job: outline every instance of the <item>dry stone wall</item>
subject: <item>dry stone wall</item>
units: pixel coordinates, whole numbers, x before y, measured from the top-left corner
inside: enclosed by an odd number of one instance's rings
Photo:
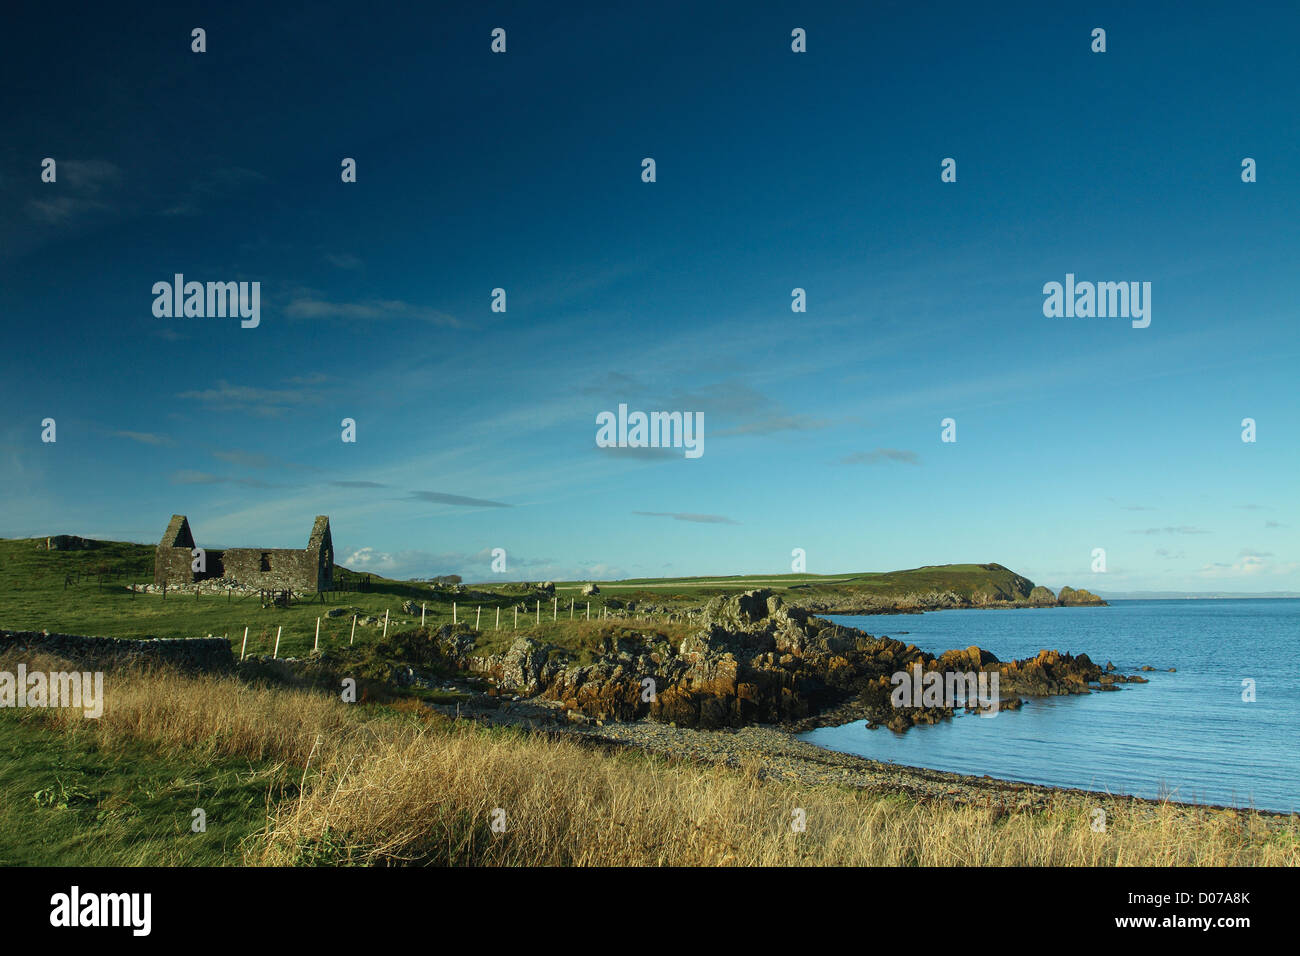
[[[42,632],[0,630],[0,654],[10,651],[48,653],[85,665],[108,667],[139,663],[165,664],[191,671],[219,671],[232,669],[234,662],[231,646],[225,638],[163,639],[136,640]]]

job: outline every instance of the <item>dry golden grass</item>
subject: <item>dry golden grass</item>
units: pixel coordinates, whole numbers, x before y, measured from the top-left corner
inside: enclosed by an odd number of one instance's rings
[[[42,715],[53,726],[63,729],[91,727],[106,746],[121,738],[153,741],[165,750],[185,750],[199,756],[237,756],[256,761],[276,760],[302,766],[312,752],[327,753],[349,744],[364,728],[341,702],[317,693],[256,687],[231,677],[185,675],[165,668],[127,671],[108,671],[104,679],[105,708],[101,718],[87,721],[77,709],[51,709]],[[71,670],[77,667],[55,657],[26,657],[28,669]],[[7,667],[6,658],[0,658],[0,670]]]
[[[1044,810],[1010,812],[836,788],[761,781],[755,760],[736,770],[665,761],[636,752],[604,753],[570,741],[445,721],[408,705],[367,718],[358,707],[312,692],[247,686],[233,679],[155,671],[107,674],[105,713],[98,721],[86,720],[76,711],[47,711],[53,729],[96,733],[105,742],[137,738],[195,756],[230,755],[283,763],[302,786],[299,796],[273,805],[265,832],[244,850],[248,864],[423,863],[462,865],[908,865],[1159,866],[1192,865],[1297,865],[1300,861],[1300,826],[1252,814],[1062,795]],[[1106,832],[1093,832],[1089,810],[1100,803],[1108,814]],[[504,810],[504,832],[493,832],[496,810]],[[798,809],[807,823],[801,833],[791,827]]]
[[[843,790],[761,782],[750,772],[598,753],[570,741],[489,733],[465,726],[402,729],[373,746],[323,767],[317,781],[300,798],[279,808],[258,862],[283,864],[312,859],[490,865],[837,865],[842,866],[953,865],[1295,865],[1300,859],[1295,825],[1280,829],[1251,816],[1108,800],[1106,833],[1091,830],[1089,811],[1096,802],[1063,796],[1043,812],[1011,812],[998,818],[988,809]],[[504,810],[504,832],[494,833],[490,825],[496,810]],[[804,811],[804,832],[792,829],[795,810]]]

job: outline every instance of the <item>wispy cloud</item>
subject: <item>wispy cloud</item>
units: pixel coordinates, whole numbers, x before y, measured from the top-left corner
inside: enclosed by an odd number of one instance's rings
[[[872,465],[887,462],[896,462],[915,465],[920,465],[919,455],[914,451],[902,449],[882,448],[877,448],[869,452],[857,452],[841,458],[839,463],[847,465],[860,464]]]
[[[219,168],[202,173],[191,181],[185,193],[179,198],[163,208],[160,213],[165,216],[175,216],[198,215],[206,208],[246,188],[266,181],[267,177],[260,172],[242,167],[233,166]]]
[[[113,163],[103,160],[76,160],[69,159],[56,162],[56,182],[44,185],[50,192],[29,200],[27,204],[28,215],[34,220],[47,225],[64,225],[83,218],[89,214],[110,211],[114,206],[104,195],[121,184],[123,177],[121,169]]]
[[[1276,565],[1269,560],[1272,555],[1267,552],[1259,552],[1241,551],[1234,562],[1216,562],[1205,565],[1197,572],[1199,576],[1211,578],[1228,577],[1257,577],[1265,575],[1286,575],[1295,573],[1300,564],[1293,562]]]
[[[121,184],[124,178],[121,168],[108,160],[78,160],[66,159],[57,164],[59,184],[85,194],[100,194]]]
[[[1132,534],[1155,535],[1163,534],[1178,535],[1191,535],[1208,534],[1212,532],[1191,526],[1167,526],[1162,528],[1133,529],[1128,532]]]
[[[714,433],[716,437],[748,435],[764,435],[787,431],[810,431],[828,427],[833,423],[829,420],[805,415],[776,414],[760,418],[753,421],[718,430]]]
[[[226,451],[212,451],[212,456],[217,459],[228,463],[246,467],[259,468],[272,468],[280,464],[277,460],[267,455],[237,450],[230,450]]]
[[[634,376],[620,371],[609,371],[600,377],[585,385],[579,386],[574,390],[580,395],[605,397],[625,395],[630,396],[640,396],[645,392],[646,386],[641,380]]]
[[[723,421],[723,427],[713,429],[714,436],[764,435],[787,431],[810,431],[827,427],[832,424],[829,420],[790,412],[779,403],[746,382],[724,381],[689,390],[674,392],[667,401],[666,408],[702,411],[714,422]]]
[[[338,268],[351,271],[361,268],[363,264],[362,260],[358,257],[349,253],[327,253],[324,257],[328,262]]]
[[[258,469],[294,469],[302,471],[318,471],[313,467],[292,462],[266,454],[253,452],[237,449],[211,451],[212,457],[224,462],[242,467]]]
[[[640,511],[634,511],[633,514],[644,516],[665,517],[680,521],[711,524],[724,524],[735,525],[740,523],[722,515],[686,513],[675,513]]]
[[[505,574],[491,569],[494,558],[491,549],[485,548],[475,553],[455,552],[432,552],[420,550],[384,551],[370,545],[349,550],[339,563],[353,570],[377,572],[396,577],[417,577],[424,578],[451,573],[460,574],[470,580],[491,581],[518,578],[521,572],[534,579],[573,579],[577,580],[608,579],[622,575],[623,569],[611,565],[598,563],[561,565],[553,558],[532,558],[511,553],[508,557],[508,570]]]
[[[272,484],[258,479],[231,477],[190,470],[176,471],[170,476],[172,483],[183,485],[210,485],[231,484],[245,487],[261,489],[269,489],[285,486]]]
[[[747,382],[725,381],[658,394],[656,388],[634,375],[619,371],[611,371],[574,390],[580,395],[601,397],[611,408],[620,401],[642,410],[683,410],[689,412],[702,412],[713,426],[709,432],[716,437],[772,434],[790,431],[808,431],[830,427],[832,420],[791,412]]]
[[[594,450],[603,455],[620,458],[649,461],[661,461],[669,459],[679,460],[683,458],[683,450],[666,447],[598,446],[593,445]]]
[[[428,322],[440,326],[463,328],[467,324],[440,310],[399,300],[371,300],[356,302],[338,302],[312,297],[299,297],[290,301],[285,308],[285,314],[290,317],[304,319],[332,319],[350,321],[412,320]]]
[[[379,482],[360,480],[353,481],[342,480],[338,481],[331,481],[329,484],[336,487],[358,489],[385,488],[389,486]]]
[[[152,433],[123,430],[111,432],[114,437],[125,438],[139,443],[157,446],[169,446],[175,444],[169,436]]]
[[[275,389],[235,385],[220,379],[215,387],[178,393],[178,397],[196,401],[212,407],[228,410],[244,411],[263,416],[276,416],[305,405],[316,405],[321,403],[323,396],[319,391],[308,387],[292,389]]]
[[[109,204],[92,198],[68,196],[53,196],[55,197],[29,200],[27,205],[28,213],[33,220],[49,225],[62,225],[82,218],[89,214],[109,210]]]
[[[509,504],[495,501],[439,492],[427,491],[411,491],[411,499],[463,507],[475,507],[508,508],[513,506]]]

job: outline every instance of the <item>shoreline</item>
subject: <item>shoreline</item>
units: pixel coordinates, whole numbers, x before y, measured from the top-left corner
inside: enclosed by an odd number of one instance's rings
[[[833,616],[852,617],[867,617],[897,615],[917,615],[958,610],[968,611],[973,610],[984,611],[1007,610],[1047,610],[1069,608],[1095,608],[1110,607],[1109,602],[1097,603],[1055,604],[1033,604],[1021,602],[1007,602],[930,607],[908,608],[872,606],[865,609],[849,610],[829,609],[815,602],[793,604],[817,616],[829,619]]]
[[[633,747],[665,758],[742,768],[759,761],[754,770],[760,779],[816,786],[832,785],[902,795],[918,802],[939,800],[961,805],[985,806],[1005,812],[1041,809],[1063,797],[1102,805],[1119,803],[1151,807],[1170,805],[1208,813],[1252,814],[1280,824],[1298,815],[1294,812],[1171,799],[1165,800],[1072,787],[1057,786],[884,762],[817,746],[778,726],[760,723],[732,729],[695,729],[647,720],[564,725],[547,721],[544,709],[530,701],[504,702],[496,709],[438,704],[428,705],[446,716],[569,738],[602,747]]]

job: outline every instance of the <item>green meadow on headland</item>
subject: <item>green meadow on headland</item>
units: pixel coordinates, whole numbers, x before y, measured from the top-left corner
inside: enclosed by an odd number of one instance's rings
[[[494,582],[465,586],[465,593],[371,575],[368,590],[330,593],[322,603],[311,593],[287,607],[263,607],[257,595],[217,592],[134,593],[129,586],[153,581],[155,546],[123,542],[101,542],[89,550],[43,550],[43,539],[0,539],[0,628],[128,638],[227,636],[238,655],[247,626],[249,655],[272,653],[277,629],[281,630],[279,656],[301,656],[313,648],[319,616],[322,648],[346,645],[351,637],[353,608],[360,618],[390,616],[390,628],[420,623],[419,605],[424,605],[425,624],[437,626],[457,620],[483,631],[486,647],[507,646],[515,636],[532,635],[563,645],[574,632],[567,621],[585,618],[599,619],[608,609],[622,616],[664,623],[673,612],[699,607],[713,596],[764,587],[819,613],[1031,604],[1032,582],[999,565],[956,564],[890,572],[829,575],[795,574],[632,579],[606,582],[557,581],[553,597],[521,584]],[[361,641],[383,630],[377,625],[358,625],[354,638]],[[340,567],[336,578],[352,582],[363,576]],[[596,583],[600,593],[584,597],[581,590],[589,583]],[[415,610],[402,610],[409,601]]]

